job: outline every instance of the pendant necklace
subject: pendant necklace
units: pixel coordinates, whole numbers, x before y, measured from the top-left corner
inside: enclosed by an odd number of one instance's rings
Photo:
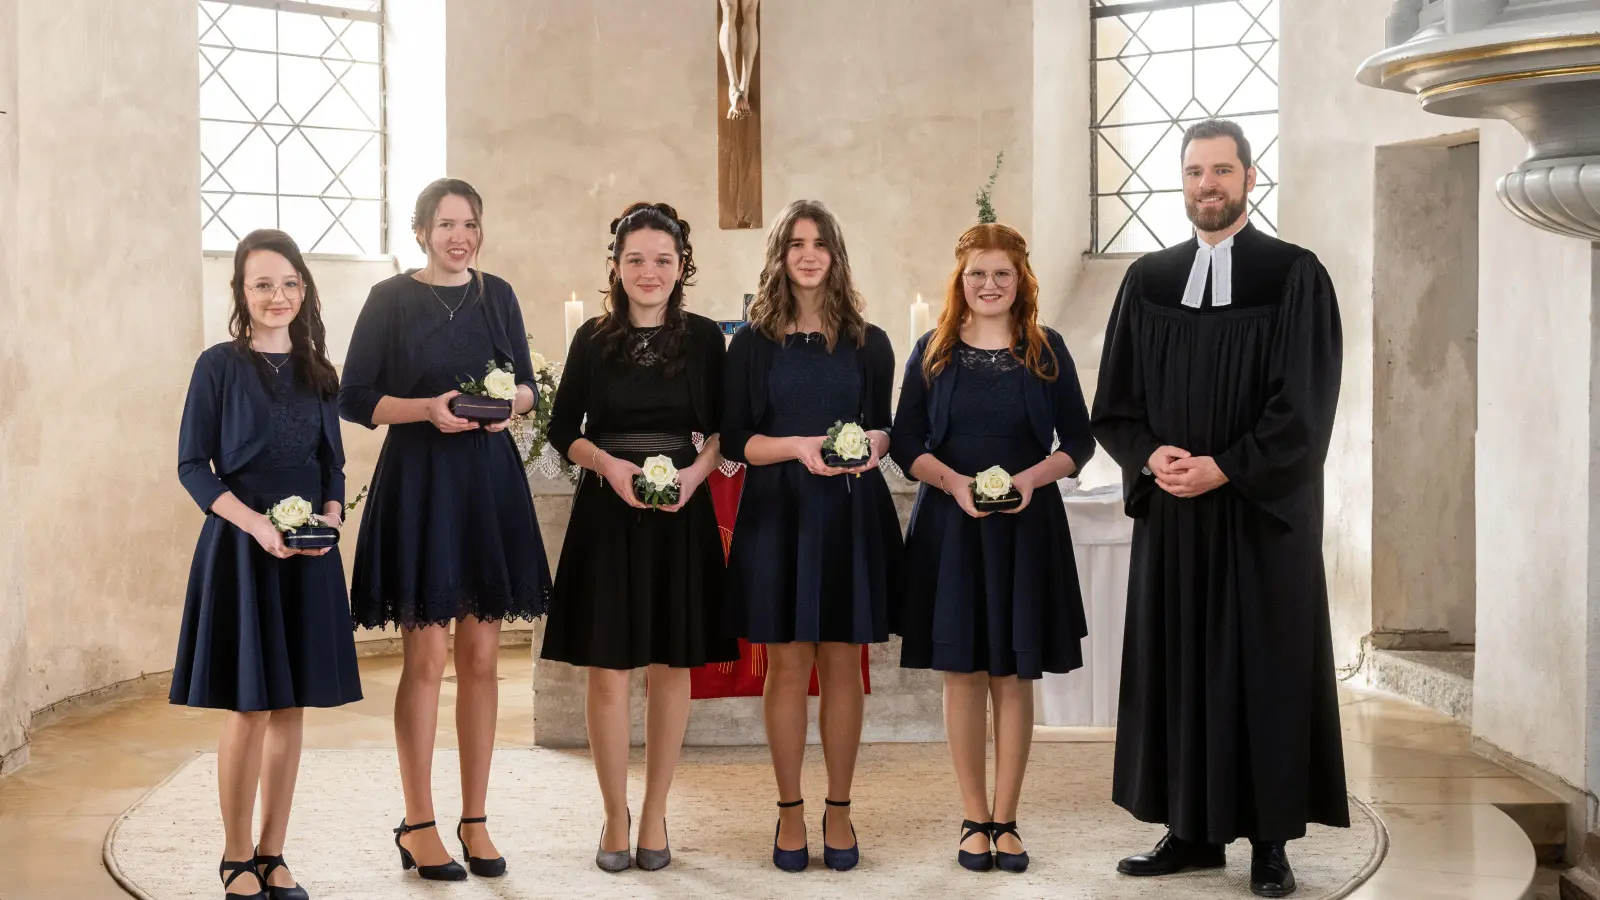
[[[462,299],[452,308],[441,299],[431,282],[424,282],[429,288],[431,293],[436,301],[448,311],[448,321],[453,321],[454,315],[464,303],[469,292],[464,292]]]

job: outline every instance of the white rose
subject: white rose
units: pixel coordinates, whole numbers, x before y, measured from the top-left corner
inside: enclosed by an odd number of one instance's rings
[[[647,457],[642,466],[644,478],[654,490],[659,491],[665,490],[676,483],[679,473],[669,457],[662,455]]]
[[[269,512],[269,517],[278,530],[285,531],[305,526],[311,521],[313,511],[312,504],[298,496],[291,496],[277,503]]]
[[[546,358],[536,351],[531,351],[532,367],[535,373],[543,372],[549,365]]]
[[[858,424],[848,423],[841,427],[833,442],[833,450],[836,455],[844,459],[853,460],[867,458],[870,454],[869,445],[865,432]]]
[[[491,398],[502,400],[514,400],[517,388],[514,376],[511,372],[504,369],[495,368],[488,373],[483,380],[483,384],[486,391]]]
[[[1012,478],[1004,469],[994,466],[975,475],[974,490],[980,497],[990,500],[998,500],[1004,498],[1012,492]]]

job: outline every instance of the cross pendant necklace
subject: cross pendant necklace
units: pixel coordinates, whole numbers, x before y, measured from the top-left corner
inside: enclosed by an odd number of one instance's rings
[[[429,288],[431,293],[436,301],[448,311],[448,316],[447,321],[452,322],[456,312],[464,303],[467,298],[467,293],[464,292],[462,299],[452,308],[440,298],[432,283],[428,282],[424,282]]]

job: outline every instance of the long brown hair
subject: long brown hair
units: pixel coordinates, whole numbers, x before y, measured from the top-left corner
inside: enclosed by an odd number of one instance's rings
[[[1038,323],[1038,282],[1029,262],[1026,241],[1018,231],[1003,224],[988,223],[974,226],[962,234],[955,248],[956,265],[948,281],[944,306],[933,334],[924,352],[922,365],[925,380],[930,383],[948,364],[962,327],[971,317],[964,289],[964,270],[971,255],[991,250],[1005,251],[1018,274],[1015,300],[1010,310],[1013,323],[1013,338],[1010,351],[1032,374],[1051,383],[1058,375],[1058,362],[1043,329]]]
[[[682,272],[669,295],[661,333],[654,347],[667,362],[663,373],[673,377],[686,367],[687,317],[683,309],[685,288],[692,285],[692,280],[697,271],[689,238],[690,225],[667,203],[635,202],[609,225],[614,240],[609,247],[613,267],[609,267],[608,285],[603,314],[597,323],[594,339],[602,350],[602,358],[614,363],[626,360],[625,344],[632,330],[628,297],[619,271],[625,243],[628,235],[641,230],[656,230],[671,236],[682,265]]]
[[[747,315],[751,326],[771,340],[781,343],[786,329],[798,320],[799,310],[785,261],[796,224],[803,219],[812,221],[831,257],[830,267],[821,288],[822,298],[820,315],[830,354],[840,339],[862,346],[865,342],[866,324],[863,314],[863,300],[854,285],[842,232],[833,214],[818,200],[798,200],[789,204],[779,215],[768,235],[765,261],[756,296]]]
[[[428,237],[431,233],[440,203],[447,196],[459,196],[466,200],[478,227],[479,236],[473,259],[473,271],[479,297],[483,297],[484,285],[482,272],[477,260],[484,244],[483,201],[477,191],[464,180],[446,177],[438,179],[426,186],[419,194],[416,200],[411,220],[411,226],[417,243],[431,262],[431,253]]]
[[[244,272],[246,260],[253,251],[269,251],[279,254],[289,262],[302,281],[304,292],[299,312],[288,326],[294,375],[299,382],[313,388],[325,399],[338,393],[338,375],[326,352],[326,330],[321,316],[320,299],[315,283],[298,247],[287,233],[274,229],[260,229],[248,233],[236,247],[231,284],[233,303],[229,326],[234,346],[255,365],[265,384],[271,383],[268,366],[263,356],[251,347],[252,321],[247,300]]]

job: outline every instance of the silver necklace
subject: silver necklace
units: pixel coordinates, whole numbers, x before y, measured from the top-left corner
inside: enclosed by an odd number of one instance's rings
[[[431,282],[424,282],[429,288],[431,293],[436,301],[448,311],[448,317],[447,321],[453,321],[454,315],[460,308],[468,297],[469,291],[464,293],[462,299],[452,308],[441,299],[437,293],[434,286]]]
[[[282,363],[276,364],[266,357],[266,352],[257,350],[257,353],[261,355],[264,362],[272,369],[275,376],[279,374],[282,368],[290,362],[292,358],[292,354],[286,354],[286,358]]]

